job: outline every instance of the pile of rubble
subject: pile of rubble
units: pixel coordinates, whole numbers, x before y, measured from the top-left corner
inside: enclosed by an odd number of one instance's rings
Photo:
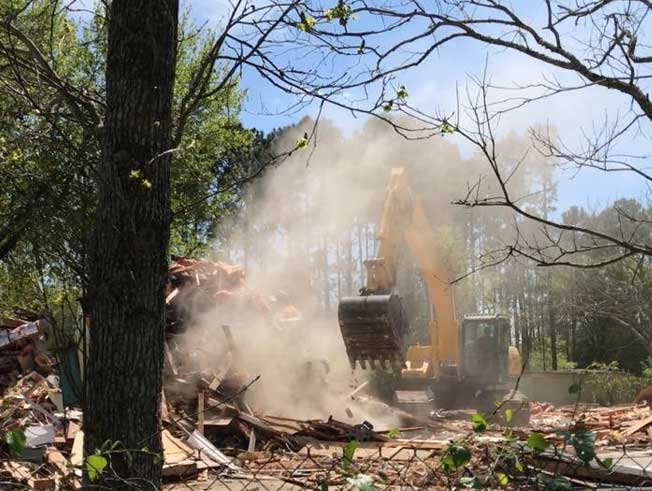
[[[179,340],[192,321],[192,314],[221,306],[235,305],[257,315],[274,330],[301,321],[301,314],[282,291],[268,297],[247,287],[242,268],[225,263],[176,257],[170,266],[166,300],[167,308],[164,384],[161,406],[164,477],[171,480],[204,479],[211,473],[225,479],[260,476],[306,487],[347,484],[344,458],[349,442],[356,440],[355,463],[367,474],[377,476],[388,482],[400,478],[403,485],[417,486],[433,480],[433,469],[438,469],[452,440],[479,447],[512,444],[515,435],[523,443],[534,430],[563,451],[541,452],[527,461],[531,468],[595,482],[633,483],[648,479],[647,468],[639,459],[652,459],[647,448],[652,440],[652,416],[647,406],[631,405],[608,408],[589,406],[554,407],[544,403],[531,403],[529,428],[512,428],[506,433],[504,426],[490,424],[482,436],[474,435],[473,411],[440,412],[425,421],[393,409],[404,423],[404,427],[378,429],[366,421],[347,423],[330,418],[326,420],[302,420],[262,413],[245,402],[245,394],[256,380],[238,365],[238,349],[229,325],[213,326],[222,332],[230,353],[216,371],[193,363],[194,357]],[[47,351],[48,320],[24,311],[21,318],[3,319],[0,324],[0,432],[4,441],[0,447],[0,473],[4,479],[22,483],[33,489],[79,489],[83,466],[83,414],[62,395],[62,373],[57,373],[56,360]],[[603,458],[627,447],[627,461],[620,459],[609,473],[587,466],[579,466],[572,448],[565,447],[562,432],[586,429],[594,433],[595,450]],[[349,395],[350,400],[366,398],[358,388]],[[387,466],[386,462],[409,462],[411,467]],[[442,477],[441,486],[450,484]]]
[[[268,297],[248,287],[241,267],[218,262],[175,257],[169,268],[169,279],[166,295],[166,326],[164,388],[162,396],[162,439],[164,446],[164,477],[174,479],[193,477],[212,468],[234,470],[233,457],[243,451],[258,452],[279,449],[298,452],[308,439],[347,442],[351,440],[384,441],[389,439],[385,434],[375,432],[369,422],[353,425],[331,419],[304,421],[266,415],[256,415],[245,401],[246,390],[255,380],[237,366],[237,350],[228,325],[217,326],[229,344],[230,352],[218,372],[193,364],[194,356],[179,339],[192,322],[192,314],[229,305],[252,312],[274,329],[298,322],[302,316],[282,291]],[[0,446],[0,473],[6,478],[25,484],[34,489],[53,489],[57,486],[79,487],[83,468],[83,415],[78,408],[64,403],[56,358],[47,351],[47,339],[51,334],[49,320],[24,311],[22,318],[2,318],[0,325],[0,433],[4,441]]]

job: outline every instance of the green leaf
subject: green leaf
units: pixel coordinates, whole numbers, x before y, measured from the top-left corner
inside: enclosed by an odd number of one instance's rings
[[[487,428],[487,422],[484,417],[480,414],[476,414],[471,417],[471,419],[473,426],[473,431],[476,433],[483,433]]]
[[[509,480],[506,474],[498,472],[495,476],[498,483],[501,487],[505,487],[509,484]]]
[[[304,32],[311,32],[316,22],[314,18],[308,15],[301,11],[300,16],[301,21],[295,24],[295,27]]]
[[[345,469],[349,468],[352,463],[353,463],[353,459],[355,451],[359,446],[359,442],[355,440],[351,440],[344,448],[343,451],[343,455],[342,464]]]
[[[506,424],[508,424],[512,421],[513,415],[513,413],[512,409],[507,408],[504,413],[505,421]]]
[[[528,438],[526,446],[530,448],[536,452],[541,452],[545,450],[549,445],[541,433],[532,432]]]
[[[352,9],[350,5],[345,4],[343,0],[338,0],[338,4],[334,8],[330,9],[325,9],[324,14],[328,22],[338,18],[340,26],[346,27],[347,24],[350,18],[352,18]]]
[[[9,447],[11,454],[15,456],[19,456],[23,453],[26,443],[26,437],[22,429],[17,429],[5,433],[5,441]]]
[[[296,149],[300,149],[305,148],[308,144],[308,139],[307,135],[303,134],[305,135],[298,139],[297,138],[296,145]]]
[[[107,459],[103,455],[99,454],[94,454],[87,457],[86,462],[86,468],[88,473],[89,481],[94,482],[106,467],[108,463]]]
[[[515,469],[519,472],[523,472],[524,471],[524,467],[522,463],[516,458],[514,465]]]
[[[567,443],[573,446],[578,457],[585,464],[587,464],[596,457],[595,450],[595,434],[592,432],[583,430],[570,434],[566,433],[564,436]]]
[[[447,122],[445,121],[440,124],[439,129],[442,134],[451,134],[455,131],[453,127]]]
[[[571,489],[571,483],[567,480],[563,478],[559,477],[552,477],[542,473],[537,476],[538,481],[543,485],[545,491],[566,491]]]
[[[132,179],[138,179],[142,178],[142,171],[139,169],[132,169],[129,174],[129,178]]]
[[[401,432],[399,428],[393,428],[388,432],[388,436],[391,438],[400,438],[401,434]]]
[[[600,466],[607,470],[609,470],[613,467],[614,463],[613,458],[599,459],[596,455],[596,460]]]
[[[387,102],[383,104],[383,111],[385,112],[389,112],[392,110],[393,106],[393,101],[387,101]]]
[[[400,85],[397,91],[397,97],[402,100],[407,99],[408,95],[408,92],[404,85]]]
[[[462,445],[456,444],[452,444],[448,449],[442,461],[443,468],[446,472],[451,473],[464,466],[471,460],[471,454],[468,448]]]

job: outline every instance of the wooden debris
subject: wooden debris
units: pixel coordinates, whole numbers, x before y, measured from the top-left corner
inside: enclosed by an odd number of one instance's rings
[[[83,463],[83,455],[84,435],[83,431],[79,430],[76,434],[73,445],[70,457],[71,464],[75,467],[81,467]]]
[[[172,421],[171,417],[170,416],[164,389],[162,389],[161,396],[161,418],[163,422],[167,423],[171,423]]]
[[[203,391],[199,391],[198,395],[197,414],[197,428],[200,433],[204,434],[204,407],[205,395]]]
[[[164,430],[161,434],[164,454],[164,462],[167,464],[173,464],[185,461],[191,458],[195,454],[194,450],[185,443],[171,434],[168,430]]]
[[[167,340],[164,343],[164,348],[165,362],[166,366],[175,377],[179,376],[179,372],[170,349]]]
[[[79,431],[80,431],[80,427],[78,423],[72,420],[69,420],[67,429],[66,434],[66,440],[70,443],[74,442],[76,436]]]
[[[650,416],[637,422],[632,425],[622,432],[623,437],[627,438],[644,429],[651,425],[652,425],[652,416]]]
[[[56,485],[55,479],[51,477],[36,477],[29,468],[15,461],[7,461],[5,464],[14,479],[20,482],[26,483],[29,488],[37,491],[44,490],[54,490]]]
[[[166,304],[170,304],[178,295],[179,293],[179,288],[175,288],[174,290],[167,295],[166,300],[165,299]]]

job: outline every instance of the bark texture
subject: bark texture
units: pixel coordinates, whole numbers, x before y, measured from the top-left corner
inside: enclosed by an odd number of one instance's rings
[[[84,418],[85,451],[87,455],[109,442],[119,442],[117,448],[132,450],[129,458],[125,452],[110,454],[110,466],[101,475],[102,485],[117,489],[159,489],[161,465],[153,455],[137,450],[146,447],[152,453],[161,453],[160,418],[161,371],[163,362],[164,297],[170,222],[170,150],[172,119],[172,97],[175,71],[178,12],[178,0],[113,0],[109,5],[109,23],[106,80],[107,106],[104,127],[104,151],[99,171],[100,182],[94,252],[91,268],[91,316],[89,357],[86,378],[86,394]]]

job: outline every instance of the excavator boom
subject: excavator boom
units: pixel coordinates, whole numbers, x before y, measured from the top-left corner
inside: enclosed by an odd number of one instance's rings
[[[404,376],[421,377],[438,376],[441,364],[459,365],[458,328],[448,269],[442,260],[443,256],[419,200],[411,192],[404,168],[393,168],[387,188],[379,235],[379,244],[376,258],[365,261],[367,272],[367,283],[360,296],[343,298],[338,306],[338,319],[349,359],[353,368],[358,362],[362,367],[389,366],[402,365]],[[408,322],[399,296],[394,293],[399,252],[403,243],[407,245],[415,259],[428,290],[430,310],[429,334],[431,342],[429,346],[407,346],[404,341],[408,330]]]

